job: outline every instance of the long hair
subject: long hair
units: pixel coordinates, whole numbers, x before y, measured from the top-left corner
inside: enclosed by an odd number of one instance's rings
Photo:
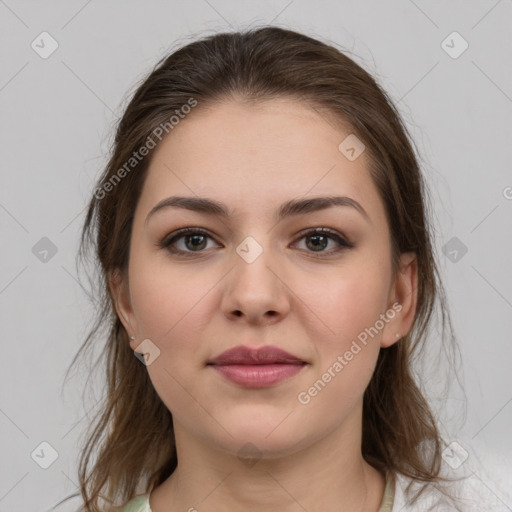
[[[116,271],[126,276],[133,216],[151,159],[152,150],[164,134],[172,137],[173,124],[185,114],[193,116],[195,109],[236,98],[254,102],[283,97],[296,99],[348,127],[365,144],[369,157],[369,171],[383,201],[390,229],[393,272],[397,271],[400,253],[411,251],[416,252],[418,268],[418,294],[415,320],[410,333],[388,348],[381,349],[373,376],[364,394],[362,442],[362,456],[376,469],[400,473],[417,481],[431,483],[443,480],[441,469],[443,440],[434,415],[414,376],[412,362],[421,355],[437,305],[441,315],[439,323],[443,347],[449,354],[455,344],[447,303],[433,249],[428,190],[421,172],[412,140],[393,102],[370,74],[335,46],[287,29],[268,26],[239,32],[215,34],[189,43],[160,60],[137,88],[118,123],[109,160],[90,199],[82,231],[79,258],[84,262],[91,249],[97,273],[94,288],[98,294],[94,304],[97,314],[95,322],[71,364],[98,340],[106,342],[96,364],[105,370],[105,391],[81,454],[79,473],[80,487],[86,511],[97,512],[103,499],[112,507],[124,503],[142,491],[147,492],[168,478],[177,466],[172,416],[155,391],[144,366],[133,354],[126,331],[117,315],[108,282]],[[134,157],[143,147],[150,148],[143,158]]]

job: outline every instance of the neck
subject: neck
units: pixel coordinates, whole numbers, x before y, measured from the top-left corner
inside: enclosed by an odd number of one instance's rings
[[[337,429],[314,443],[286,455],[273,458],[263,457],[243,460],[235,454],[211,446],[196,438],[178,422],[174,422],[178,461],[178,466],[171,476],[151,494],[150,503],[153,512],[165,512],[169,510],[211,510],[217,512],[230,512],[234,510],[243,510],[249,512],[269,511],[290,512],[300,510],[330,512],[345,510],[357,512],[378,512],[383,496],[385,483],[384,476],[364,460],[361,454],[361,414],[353,416]]]

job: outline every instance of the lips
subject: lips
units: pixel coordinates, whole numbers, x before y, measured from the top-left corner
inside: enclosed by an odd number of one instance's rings
[[[207,365],[228,381],[244,388],[265,388],[274,386],[300,373],[309,363],[277,347],[267,346],[254,349],[244,346],[238,346],[223,353],[208,362]]]
[[[208,361],[207,365],[261,365],[284,364],[294,364],[298,365],[307,364],[305,361],[277,347],[271,346],[266,346],[254,349],[244,346],[238,346],[222,353],[218,356]]]

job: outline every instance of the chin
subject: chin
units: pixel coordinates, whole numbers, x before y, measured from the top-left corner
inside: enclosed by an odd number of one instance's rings
[[[220,439],[210,439],[209,444],[215,443],[217,447],[241,459],[248,458],[256,460],[261,459],[276,459],[290,455],[302,449],[306,444],[304,438],[297,425],[278,425],[283,420],[281,419],[270,426],[268,421],[264,421],[262,426],[253,421],[249,426],[248,424],[238,425],[234,423],[230,423],[229,431],[232,435],[232,437],[227,434]]]

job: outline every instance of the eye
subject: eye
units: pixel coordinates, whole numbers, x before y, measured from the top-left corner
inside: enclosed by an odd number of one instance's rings
[[[347,241],[340,235],[337,232],[327,228],[317,228],[304,233],[298,240],[306,239],[305,246],[311,250],[307,252],[327,254],[333,254],[345,249],[355,247],[351,243]],[[333,249],[327,251],[323,250],[328,246],[329,241],[334,241],[337,246]]]
[[[172,253],[202,252],[202,250],[206,248],[208,238],[213,239],[208,232],[200,228],[184,228],[166,237],[158,244],[161,248],[165,248]],[[182,240],[184,248],[176,247],[177,242]]]

